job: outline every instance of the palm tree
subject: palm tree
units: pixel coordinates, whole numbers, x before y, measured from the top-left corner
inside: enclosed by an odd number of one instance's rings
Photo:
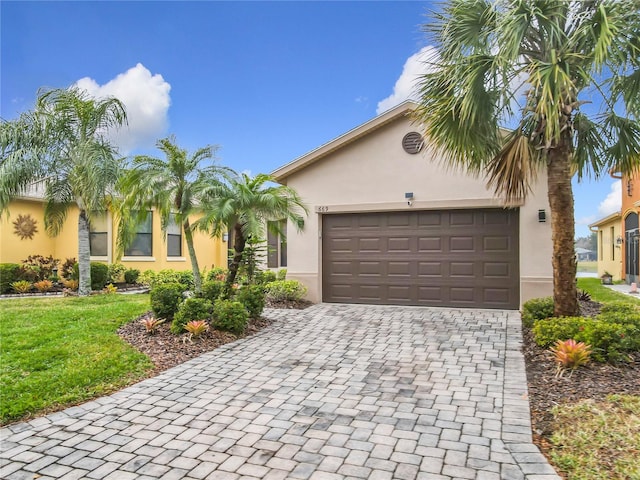
[[[195,292],[201,292],[202,281],[193,241],[193,229],[189,219],[193,215],[202,212],[201,199],[203,192],[220,183],[220,179],[228,177],[232,172],[229,168],[212,165],[201,168],[200,164],[205,160],[213,158],[216,147],[208,146],[196,150],[192,155],[177,146],[173,136],[158,141],[157,146],[165,155],[165,160],[147,156],[136,156],[133,160],[132,167],[122,178],[118,189],[124,194],[123,208],[129,212],[145,212],[154,206],[160,215],[162,228],[164,234],[173,221],[183,228],[194,277]],[[136,216],[120,215],[121,225],[119,239],[120,253],[131,239],[131,221],[135,222]]]
[[[425,28],[435,42],[437,53],[427,60],[428,72],[420,77],[418,87],[420,98],[416,117],[446,163],[487,177],[489,186],[508,201],[525,198],[538,173],[546,167],[552,228],[554,312],[556,316],[577,314],[574,244],[574,204],[571,181],[575,173],[579,177],[606,175],[612,168],[627,173],[640,167],[640,13],[638,0],[549,1],[529,0],[509,1],[455,0],[448,3]],[[521,99],[524,103],[514,119],[514,108]],[[509,131],[500,129],[509,123],[516,127]]]
[[[11,198],[27,191],[33,183],[41,181],[44,185],[45,207],[45,227],[48,234],[55,236],[60,232],[70,207],[77,206],[79,210],[78,227],[79,295],[88,295],[91,289],[90,268],[89,223],[93,215],[105,210],[111,190],[120,173],[121,161],[116,155],[116,149],[103,137],[111,127],[119,127],[126,123],[126,112],[123,104],[115,98],[93,99],[86,92],[75,88],[40,91],[34,109],[21,115],[17,120],[1,122],[0,145],[1,152],[0,175],[0,212],[8,209]]]
[[[233,255],[226,280],[226,289],[228,293],[236,279],[248,238],[262,238],[266,227],[277,233],[279,220],[290,220],[298,231],[302,230],[304,223],[302,213],[306,214],[307,210],[298,194],[292,188],[282,185],[268,185],[275,180],[267,174],[259,174],[253,177],[243,173],[238,177],[229,179],[229,183],[210,188],[205,215],[199,221],[199,228],[218,236],[226,231],[233,235]]]

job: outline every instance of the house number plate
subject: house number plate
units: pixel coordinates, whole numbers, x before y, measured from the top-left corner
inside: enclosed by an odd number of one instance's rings
[[[318,213],[322,213],[330,211],[328,206],[317,206],[316,205],[315,210]]]

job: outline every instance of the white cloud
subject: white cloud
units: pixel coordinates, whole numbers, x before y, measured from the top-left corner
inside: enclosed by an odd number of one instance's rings
[[[598,208],[598,212],[600,216],[604,217],[616,212],[620,211],[621,207],[621,201],[622,197],[621,192],[621,181],[617,179],[611,186],[611,191],[604,200],[600,203]]]
[[[427,73],[428,67],[427,60],[436,55],[438,51],[432,46],[426,46],[416,53],[410,56],[405,62],[402,73],[396,82],[393,88],[393,93],[378,103],[376,113],[379,114],[409,99],[417,99],[416,83],[420,75]]]
[[[140,63],[117,76],[103,85],[99,85],[96,81],[88,77],[84,77],[76,82],[76,86],[87,91],[90,95],[98,98],[109,96],[116,97],[125,104],[129,125],[109,134],[109,136],[120,149],[121,153],[126,154],[137,148],[146,148],[155,145],[156,141],[164,135],[168,126],[168,110],[171,102],[169,94],[171,87],[159,73],[154,75],[143,65]]]

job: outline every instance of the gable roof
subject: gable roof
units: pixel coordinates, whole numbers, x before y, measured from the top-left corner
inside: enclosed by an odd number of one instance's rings
[[[619,212],[613,212],[615,213],[609,215],[594,222],[588,225],[589,229],[592,229],[592,227],[597,227],[604,224],[608,223],[614,220],[622,218],[621,217],[621,213]]]
[[[348,144],[401,117],[406,116],[410,113],[418,106],[416,102],[408,100],[388,110],[359,126],[307,153],[299,157],[287,164],[273,171],[271,174],[277,182],[281,182],[294,173],[304,168],[343,147]]]

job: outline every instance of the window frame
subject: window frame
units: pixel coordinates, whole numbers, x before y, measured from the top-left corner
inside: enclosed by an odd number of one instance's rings
[[[138,261],[145,259],[153,258],[153,210],[147,210],[147,217],[136,225],[136,231],[134,239],[124,252],[123,261],[129,260]],[[137,239],[140,235],[149,236],[149,253],[144,252],[137,254],[132,252],[132,249]],[[149,231],[140,232],[140,227],[146,223],[149,222]],[[132,212],[132,215],[137,216],[138,212]]]

